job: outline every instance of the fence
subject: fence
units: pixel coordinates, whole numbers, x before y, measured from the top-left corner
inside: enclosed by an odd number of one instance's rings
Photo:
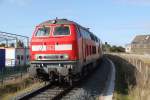
[[[19,66],[17,67],[7,67],[3,68],[0,72],[0,84],[2,85],[6,83],[8,81],[13,79],[20,78],[22,79],[23,75],[27,74],[28,70],[28,66]]]

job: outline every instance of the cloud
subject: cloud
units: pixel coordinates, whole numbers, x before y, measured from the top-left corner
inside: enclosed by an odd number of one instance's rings
[[[150,0],[114,0],[114,2],[123,4],[136,5],[150,5]]]

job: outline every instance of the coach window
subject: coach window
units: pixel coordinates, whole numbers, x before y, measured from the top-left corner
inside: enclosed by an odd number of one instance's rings
[[[70,31],[69,26],[57,26],[56,28],[55,26],[54,33],[53,32],[54,36],[58,36],[57,35],[59,36],[70,35]]]
[[[94,40],[94,38],[93,34],[90,34],[91,40]]]
[[[35,36],[49,36],[50,34],[50,27],[42,27],[38,28],[37,32],[36,32]]]
[[[98,48],[98,53],[100,53],[100,45]]]
[[[91,39],[90,34],[87,30],[86,32],[86,38],[90,40]]]
[[[83,38],[85,37],[84,34],[84,32],[82,28],[80,28],[81,36],[82,34]]]
[[[87,34],[85,30],[81,28],[80,31],[84,39],[87,39]]]
[[[79,39],[81,36],[82,36],[80,31],[79,27],[76,27],[77,32],[78,36]]]
[[[80,32],[78,30],[78,37],[80,38],[82,36]]]
[[[94,54],[94,46],[92,46],[92,54]]]
[[[94,54],[96,54],[96,46],[92,47],[94,48],[93,53]]]
[[[92,53],[92,49],[90,45],[89,47],[89,53],[91,56]]]

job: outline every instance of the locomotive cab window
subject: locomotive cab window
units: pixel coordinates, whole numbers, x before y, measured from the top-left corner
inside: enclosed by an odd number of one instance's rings
[[[59,26],[55,27],[54,31],[53,35],[54,33],[54,36],[59,36],[70,35],[70,31],[69,26]]]
[[[35,36],[49,36],[50,34],[50,27],[41,27],[43,28],[38,28],[37,32],[36,32]]]

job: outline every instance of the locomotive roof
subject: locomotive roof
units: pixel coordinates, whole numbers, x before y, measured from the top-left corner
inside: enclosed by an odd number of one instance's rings
[[[49,20],[41,23],[40,25],[55,24],[75,24],[80,25],[75,22],[65,19],[55,19],[53,20]]]
[[[53,20],[50,20],[43,22],[40,24],[38,25],[43,25],[56,24],[74,24],[79,26],[89,31],[90,33],[89,29],[84,27],[73,21],[72,21],[65,19],[57,19],[57,18]],[[54,23],[54,21],[55,21],[55,22]]]
[[[50,20],[43,22],[40,24],[38,25],[43,25],[56,24],[74,24],[79,26],[83,28],[88,30],[88,28],[86,28],[77,23],[73,21],[67,20],[69,19],[57,19],[57,18],[53,20]],[[55,22],[54,23],[54,21],[55,21]]]

